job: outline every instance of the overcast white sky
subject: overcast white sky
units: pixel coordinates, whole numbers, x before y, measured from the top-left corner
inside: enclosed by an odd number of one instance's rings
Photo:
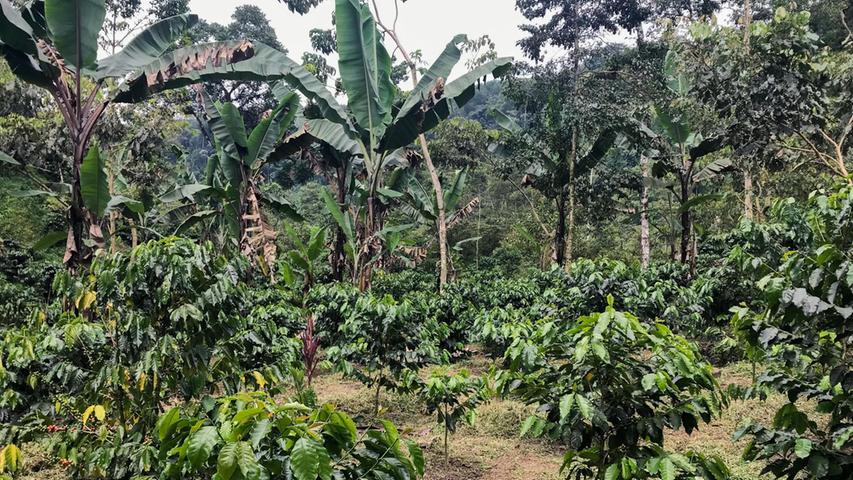
[[[419,49],[423,51],[425,61],[430,64],[455,34],[464,33],[473,38],[488,34],[494,42],[499,56],[512,56],[519,60],[523,56],[515,43],[524,36],[517,26],[528,22],[515,8],[515,0],[410,0],[400,4],[400,14],[397,29],[403,43],[410,51]],[[265,12],[283,45],[288,49],[290,57],[298,60],[304,51],[311,51],[308,33],[311,28],[330,28],[335,0],[326,0],[304,17],[291,12],[282,4],[275,0],[190,0],[191,10],[205,20],[226,24],[230,22],[230,17],[236,7],[243,4],[255,4]],[[394,0],[377,0],[383,21],[389,23],[393,20]]]

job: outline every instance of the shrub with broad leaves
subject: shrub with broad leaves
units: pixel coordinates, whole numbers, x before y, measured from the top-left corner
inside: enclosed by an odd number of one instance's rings
[[[668,480],[684,476],[724,480],[728,474],[725,465],[717,459],[668,452],[663,449],[666,430],[683,429],[689,434],[718,415],[725,401],[709,365],[701,359],[695,346],[660,323],[647,324],[630,314],[616,311],[611,298],[605,312],[582,317],[574,321],[544,321],[529,336],[517,337],[506,353],[507,370],[499,372],[498,385],[503,394],[517,397],[529,404],[536,405],[540,413],[527,419],[522,426],[522,435],[543,436],[564,443],[568,448],[564,461],[563,471],[571,478],[604,478],[611,479],[660,478]]]
[[[414,442],[403,439],[391,422],[383,421],[367,428],[359,428],[349,416],[329,405],[313,409],[297,403],[280,403],[264,392],[251,392],[216,399],[208,397],[188,407],[174,407],[159,419],[156,429],[164,478],[213,478],[225,480],[258,480],[270,478],[291,478],[297,480],[363,479],[372,480],[422,478],[424,471],[424,459],[422,451]]]
[[[736,437],[749,436],[753,438],[744,455],[749,459],[761,459],[769,462],[764,472],[791,479],[805,471],[813,479],[839,480],[853,478],[853,355],[853,246],[853,187],[846,185],[831,193],[817,192],[812,195],[803,216],[794,220],[790,230],[796,232],[801,245],[783,254],[778,266],[755,284],[763,294],[762,304],[751,312],[741,308],[736,312],[741,333],[751,347],[763,353],[767,370],[757,377],[756,387],[747,393],[761,397],[770,389],[787,395],[788,402],[778,410],[771,425],[748,423],[737,432]],[[808,229],[803,232],[803,218]]]

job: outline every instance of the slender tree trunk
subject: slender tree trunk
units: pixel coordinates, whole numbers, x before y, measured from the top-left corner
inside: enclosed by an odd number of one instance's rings
[[[131,229],[131,248],[136,248],[138,245],[138,231],[134,220],[130,219],[129,221]]]
[[[418,138],[436,199],[437,217],[436,223],[439,247],[440,264],[439,269],[439,292],[443,291],[448,279],[449,262],[447,244],[447,228],[443,189],[438,172],[432,160],[425,135],[421,132]],[[417,87],[419,80],[419,73],[416,64],[400,40],[396,30],[387,28],[383,23],[378,23],[392,39],[409,67],[413,87]],[[377,20],[379,15],[377,10]],[[447,79],[438,79],[442,81]]]
[[[340,226],[336,226],[335,233],[335,239],[331,255],[331,266],[333,279],[337,281],[342,281],[344,276],[344,250],[346,242],[346,238],[345,233]],[[336,198],[338,205],[344,205],[346,198],[346,168],[338,168],[337,177],[336,194]]]
[[[381,382],[381,370],[377,377],[376,382],[376,387],[374,399],[374,415],[378,416],[379,412],[380,404]]]
[[[557,199],[557,223],[554,232],[554,251],[556,264],[561,268],[565,267],[565,257],[567,249],[567,244],[566,240],[567,234],[567,220],[568,198],[568,189],[564,187]]]
[[[754,218],[753,186],[753,180],[748,168],[745,168],[743,172],[744,178],[744,218],[751,220]],[[744,0],[743,5],[743,42],[747,54],[749,54],[751,49],[750,44],[750,32],[752,20],[752,9],[751,0]]]
[[[691,244],[690,267],[690,272],[691,278],[695,278],[697,270],[698,248],[698,240],[696,236],[695,227],[691,220]]]
[[[430,177],[436,199],[437,213],[437,224],[440,260],[439,285],[439,292],[441,293],[448,280],[448,270],[449,264],[447,244],[447,230],[446,215],[443,190],[437,170],[432,161],[424,133],[419,135],[419,140],[424,158]],[[413,78],[416,78],[416,68],[412,67],[412,72]]]
[[[754,197],[753,180],[750,172],[745,169],[743,173],[744,187],[744,219],[753,220],[754,216]]]
[[[109,225],[110,247],[110,252],[115,254],[118,246],[116,242],[117,218],[118,216],[117,212],[113,211],[109,213]],[[115,196],[115,176],[114,167],[111,162],[109,169],[108,185],[110,194],[111,196]]]
[[[576,205],[575,192],[574,165],[573,163],[570,169],[571,173],[570,177],[571,179],[568,188],[568,204],[567,215],[566,240],[565,267],[567,271],[570,270],[574,256],[575,230],[576,225],[575,216]]]
[[[449,425],[449,416],[448,418],[449,410],[448,406],[445,402],[444,407],[444,416],[445,420],[444,431],[444,455],[445,465],[449,464],[449,451],[448,447]]]
[[[691,234],[692,230],[691,217],[691,213],[689,208],[685,208],[690,198],[689,179],[688,172],[684,171],[680,176],[681,192],[680,200],[681,214],[680,222],[681,226],[680,260],[682,264],[688,264],[691,250]]]
[[[643,269],[647,269],[650,264],[651,255],[650,248],[649,202],[649,186],[648,181],[650,177],[650,165],[649,158],[642,154],[640,158],[642,171],[642,182],[643,180],[641,199],[640,222],[641,231],[640,234],[641,258],[641,264]]]
[[[578,158],[578,127],[576,124],[572,126],[571,139],[571,148],[569,161],[568,218],[566,249],[566,257],[565,270],[569,272],[573,260],[574,244],[575,216],[575,168]],[[573,10],[573,26],[575,35],[573,45],[573,88],[574,94],[571,101],[574,103],[577,96],[579,85],[580,60],[579,41],[579,32],[577,28],[577,23],[578,15],[576,3]]]

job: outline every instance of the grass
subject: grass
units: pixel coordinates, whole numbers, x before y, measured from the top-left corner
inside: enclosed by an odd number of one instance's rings
[[[520,424],[533,412],[533,408],[515,401],[495,399],[479,408],[474,426],[463,426],[450,437],[450,458],[446,463],[443,454],[443,432],[434,418],[423,413],[423,403],[415,396],[390,394],[383,391],[381,399],[381,417],[394,421],[403,436],[418,443],[424,451],[427,463],[426,480],[473,480],[478,479],[501,480],[558,480],[564,451],[561,446],[544,441],[519,437]],[[690,435],[680,430],[667,434],[666,449],[682,452],[690,450],[721,456],[732,471],[732,480],[755,480],[772,478],[759,476],[764,464],[742,461],[741,454],[746,441],[732,442],[732,435],[739,425],[749,418],[769,423],[775,411],[787,401],[779,394],[764,400],[733,400],[721,417]],[[359,383],[330,372],[323,372],[313,381],[320,403],[330,403],[365,423],[373,417],[373,392]],[[28,471],[20,480],[63,480],[68,478],[36,444],[24,445]],[[724,388],[729,384],[749,385],[751,381],[749,365],[735,364],[718,370],[717,375]],[[459,366],[480,374],[488,368],[488,360],[476,355]]]
[[[435,419],[422,414],[420,402],[416,398],[383,393],[382,402],[383,416],[394,421],[405,435],[419,444],[424,450],[427,460],[427,480],[469,479],[511,480],[534,479],[558,479],[564,450],[558,445],[519,436],[520,424],[533,412],[532,408],[515,401],[495,399],[477,409],[477,420],[473,426],[464,426],[450,438],[450,461],[445,464],[442,448],[442,429],[435,424]],[[667,435],[666,448],[678,452],[693,451],[720,456],[731,469],[733,480],[753,480],[767,478],[760,475],[763,464],[758,462],[747,462],[742,459],[742,453],[747,441],[733,442],[732,436],[742,422],[750,418],[758,421],[769,422],[777,409],[787,402],[782,395],[772,395],[766,400],[733,400],[722,416],[689,435],[682,431],[671,432]],[[353,415],[363,418],[370,418],[373,406],[372,392],[359,383],[346,380],[335,374],[326,374],[315,380],[315,388],[321,402],[328,402]],[[716,375],[724,388],[731,383],[745,386],[751,383],[750,365],[737,363],[718,370]],[[487,369],[483,357],[475,356],[458,367],[481,373]]]
[[[760,472],[765,465],[760,462],[747,462],[742,459],[742,453],[748,442],[747,438],[733,443],[732,435],[742,423],[751,420],[770,423],[779,407],[788,402],[783,395],[775,394],[762,401],[757,399],[745,400],[731,400],[729,406],[719,418],[715,419],[709,424],[700,426],[699,430],[688,436],[684,431],[673,432],[667,436],[665,445],[668,449],[681,452],[691,450],[707,454],[720,456],[732,471],[732,480],[746,480],[771,479],[771,476],[761,476]],[[718,370],[717,377],[724,389],[731,384],[745,387],[751,385],[751,366],[746,363],[737,363]]]

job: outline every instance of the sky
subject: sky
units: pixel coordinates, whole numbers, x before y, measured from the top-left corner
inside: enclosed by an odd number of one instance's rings
[[[494,42],[499,56],[511,56],[521,60],[522,53],[515,43],[525,35],[517,26],[528,22],[515,8],[515,0],[410,0],[404,3],[400,2],[400,12],[397,29],[402,43],[410,51],[421,49],[426,63],[432,63],[455,34],[464,33],[473,39],[487,33]],[[304,16],[289,12],[288,8],[276,0],[190,0],[190,10],[205,20],[222,24],[230,23],[230,17],[236,7],[243,4],[257,5],[267,15],[281,42],[288,50],[288,55],[297,61],[305,51],[312,51],[307,33],[313,28],[331,28],[335,0],[324,0],[320,5]],[[394,0],[377,0],[383,22],[391,23],[394,16]],[[336,64],[336,59],[332,59],[332,65]]]

